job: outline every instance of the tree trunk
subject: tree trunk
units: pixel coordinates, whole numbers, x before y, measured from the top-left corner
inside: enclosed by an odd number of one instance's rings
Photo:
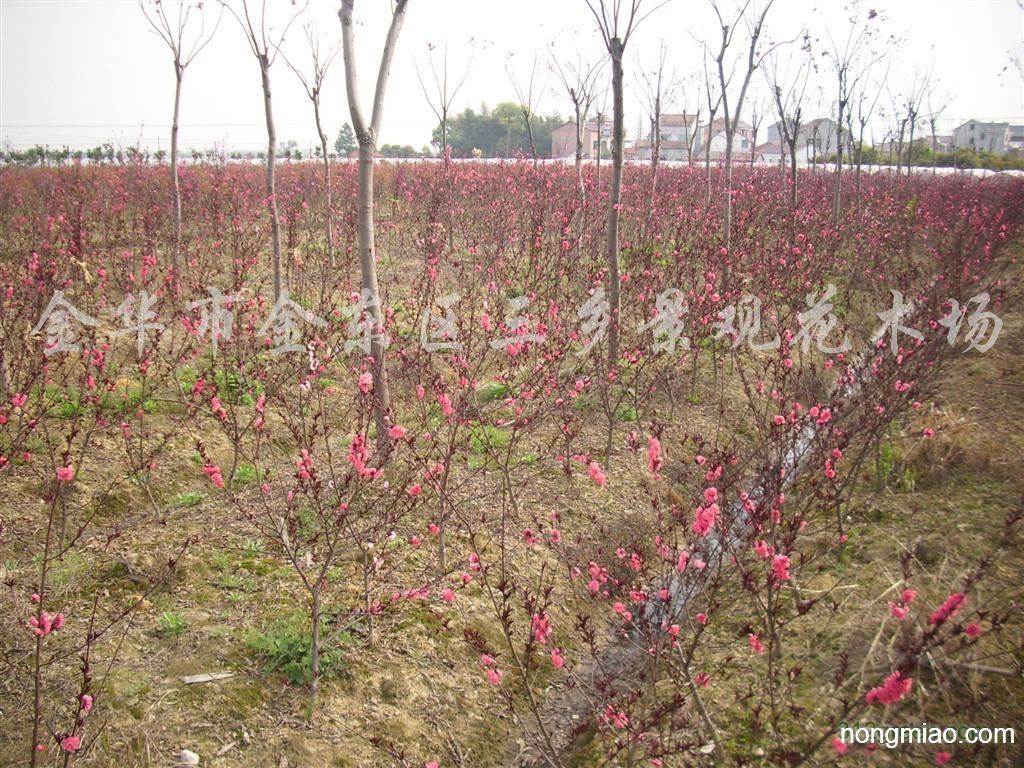
[[[624,140],[623,45],[619,38],[611,38],[612,54],[613,122],[612,152],[613,169],[608,211],[607,234],[607,256],[609,275],[609,296],[610,312],[608,362],[609,370],[613,369],[618,361],[620,313],[620,287],[618,235],[624,155]]]
[[[276,149],[276,132],[272,112],[271,93],[269,71],[269,57],[265,53],[259,56],[264,97],[265,115],[268,140],[268,148],[266,168],[266,183],[267,205],[271,222],[273,257],[273,273],[275,302],[279,300],[282,294],[281,249],[280,226],[276,201],[275,171]]]
[[[311,590],[312,603],[311,614],[311,678],[310,699],[309,720],[311,721],[317,706],[320,678],[320,630],[321,606],[320,583]]]
[[[833,226],[838,226],[840,217],[841,207],[842,173],[842,162],[843,158],[842,143],[843,132],[842,125],[845,102],[840,95],[838,106],[836,170],[833,193]]]
[[[361,286],[363,290],[368,290],[373,298],[373,306],[368,308],[374,329],[371,339],[371,355],[373,359],[374,392],[375,398],[374,414],[378,432],[378,441],[387,442],[388,419],[391,403],[389,384],[385,365],[384,332],[385,327],[376,269],[374,210],[374,165],[375,145],[360,138],[358,161],[358,177],[359,181],[357,209],[358,235],[358,247],[362,279]]]
[[[374,156],[382,116],[386,86],[395,45],[404,20],[408,0],[398,0],[394,8],[382,55],[375,88],[370,124],[364,120],[358,97],[358,82],[355,60],[353,22],[354,0],[342,0],[339,16],[342,28],[342,39],[348,106],[359,144],[358,163],[359,182],[357,208],[358,245],[363,290],[368,290],[373,298],[373,306],[369,308],[375,331],[371,337],[371,350],[374,379],[374,417],[378,432],[378,447],[384,453],[390,446],[388,431],[391,403],[384,347],[384,314],[376,273],[376,258],[374,232]]]
[[[726,145],[724,163],[724,181],[725,195],[723,225],[723,238],[724,246],[727,250],[730,248],[732,212],[732,148],[734,135],[733,130],[729,128],[728,111],[727,108],[725,112],[727,126],[726,135]],[[724,280],[727,280],[728,270],[728,260],[723,271]]]
[[[322,127],[319,106],[319,98],[313,100],[316,126],[321,143],[324,172],[324,180],[326,215],[326,230],[329,266],[332,270],[336,267],[334,252],[333,229],[333,217],[331,183],[331,174],[330,161],[328,153],[328,139]]]
[[[182,215],[179,177],[178,168],[178,142],[180,99],[184,68],[176,62],[175,67],[176,80],[174,109],[172,121],[170,159],[172,190],[174,206],[174,249],[172,259],[172,282],[174,291],[177,292],[179,286]]]
[[[798,206],[798,184],[797,161],[797,156],[796,145],[797,139],[795,136],[793,141],[789,143],[790,151],[790,159],[792,179],[791,180],[791,204],[794,209]]]

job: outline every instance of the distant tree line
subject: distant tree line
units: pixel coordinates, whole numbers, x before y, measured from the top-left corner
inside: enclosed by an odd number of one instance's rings
[[[448,143],[453,157],[470,157],[475,156],[493,158],[504,157],[529,156],[531,152],[529,135],[524,118],[524,111],[519,104],[512,102],[501,102],[492,109],[483,104],[478,111],[470,108],[448,118]],[[550,153],[552,131],[566,122],[561,116],[555,114],[547,116],[530,115],[534,140],[539,156],[547,157]],[[432,144],[439,149],[442,141],[442,128],[440,124],[433,131]]]

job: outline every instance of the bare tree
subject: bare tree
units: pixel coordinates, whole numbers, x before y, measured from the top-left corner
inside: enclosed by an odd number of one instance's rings
[[[169,49],[172,55],[175,74],[175,93],[171,132],[170,163],[174,217],[174,249],[172,259],[172,283],[176,291],[179,286],[182,212],[178,163],[178,138],[181,92],[184,73],[197,56],[211,41],[221,21],[223,10],[218,15],[212,30],[207,34],[205,30],[206,14],[202,12],[203,3],[186,0],[178,0],[176,20],[172,21],[165,11],[166,4],[160,0],[139,0],[139,6],[152,29]],[[186,29],[193,9],[200,13],[200,26],[196,36],[186,38]],[[152,11],[147,9],[147,4],[152,4]]]
[[[682,80],[679,84],[679,95],[681,103],[683,122],[686,138],[687,165],[692,165],[695,145],[699,130],[702,107],[700,98],[698,98],[696,111],[692,116],[687,110],[688,97],[687,99],[688,86]],[[699,92],[700,86],[699,75],[695,74],[688,78],[695,83]]]
[[[390,416],[391,398],[384,356],[384,315],[375,266],[376,258],[374,227],[374,161],[382,118],[386,88],[395,47],[404,21],[408,0],[397,0],[393,8],[391,20],[383,48],[375,86],[370,121],[366,121],[359,101],[354,40],[354,0],[342,0],[339,15],[341,23],[347,99],[353,127],[359,144],[358,165],[358,198],[357,211],[358,245],[363,291],[373,297],[367,310],[374,325],[374,332],[371,337],[371,353],[374,370],[374,416],[377,426],[379,444],[386,449],[389,445],[388,431]]]
[[[620,307],[619,245],[618,240],[619,216],[624,158],[624,119],[623,58],[629,39],[639,23],[664,3],[658,3],[645,13],[641,11],[645,0],[631,0],[624,14],[621,0],[584,0],[595,19],[612,64],[613,116],[612,146],[613,170],[608,210],[607,247],[609,278],[609,301],[611,318],[608,330],[609,345],[608,352],[608,366],[611,371],[618,362]]]
[[[243,30],[251,51],[259,63],[263,93],[268,145],[266,165],[266,183],[267,205],[271,223],[273,262],[273,274],[275,302],[280,301],[283,291],[282,279],[280,222],[277,208],[275,174],[276,146],[276,131],[272,108],[270,71],[285,36],[291,25],[305,9],[305,5],[292,15],[275,42],[267,25],[266,10],[267,0],[261,0],[258,18],[250,10],[250,0],[241,0],[241,15],[224,0],[224,4]]]
[[[538,60],[535,53],[533,57],[528,77],[525,82],[521,82],[510,64],[513,53],[506,56],[506,72],[515,92],[527,132],[534,166],[538,163],[538,153],[532,126],[532,122],[541,96],[546,87],[546,83],[538,87],[537,83],[538,67]]]
[[[906,166],[908,175],[912,172],[914,145],[914,135],[916,126],[920,117],[921,108],[930,86],[931,74],[931,67],[923,74],[916,70],[912,80],[904,95],[903,105],[909,130],[909,137]],[[899,166],[896,171],[899,173]]]
[[[418,64],[415,66],[417,77],[426,100],[431,110],[440,123],[442,140],[441,149],[441,154],[446,167],[450,161],[447,142],[448,124],[448,117],[452,103],[465,83],[472,67],[472,56],[459,80],[453,85],[449,85],[448,46],[447,41],[443,48],[441,68],[439,72],[432,55],[428,56],[433,82],[433,93],[424,80]],[[428,45],[428,53],[433,54],[435,47],[432,43]]]
[[[664,109],[671,104],[675,96],[675,78],[674,73],[666,75],[665,68],[667,53],[665,42],[661,40],[656,69],[649,73],[643,70],[638,64],[648,116],[651,150],[651,183],[648,202],[646,225],[649,226],[654,213],[654,204],[657,194],[658,171],[661,152],[661,119]]]
[[[724,207],[723,238],[725,249],[730,247],[732,212],[732,161],[734,137],[740,122],[740,117],[752,75],[767,55],[779,45],[773,45],[764,53],[758,53],[758,45],[763,32],[765,18],[775,0],[768,0],[759,13],[754,13],[753,23],[747,22],[748,45],[743,76],[735,102],[730,102],[729,89],[734,73],[734,67],[726,73],[726,58],[740,22],[746,19],[752,0],[747,0],[741,7],[734,21],[728,23],[722,16],[718,0],[709,0],[718,21],[721,34],[719,46],[714,58],[717,68],[721,102],[726,134],[726,144],[723,168],[724,172]],[[723,274],[728,275],[727,263]]]
[[[550,57],[550,68],[557,75],[563,90],[568,96],[573,106],[575,130],[575,140],[574,161],[580,185],[582,185],[582,173],[581,169],[584,151],[583,137],[589,112],[597,96],[596,82],[601,66],[600,62],[588,65],[578,53],[576,62],[563,66],[552,51]]]
[[[765,67],[764,73],[772,94],[778,125],[781,148],[788,151],[790,163],[790,204],[795,209],[798,203],[798,179],[797,144],[802,124],[803,106],[812,66],[810,56],[804,55],[799,57],[795,70],[793,56],[789,57],[785,72],[780,72],[779,59],[773,53],[769,58],[770,67]],[[803,54],[810,54],[810,36],[805,32],[801,49]],[[782,155],[785,170],[785,150]]]
[[[578,53],[576,63],[570,63],[563,66],[552,51],[550,67],[557,75],[564,91],[573,105],[575,132],[574,165],[577,180],[578,206],[574,216],[577,248],[582,249],[585,229],[586,201],[586,186],[584,180],[582,163],[584,151],[583,138],[589,112],[596,98],[596,82],[602,63],[587,64]],[[600,153],[600,129],[598,135],[598,149]]]
[[[863,151],[866,127],[875,109],[882,92],[881,84],[873,82],[869,77],[861,78],[859,92],[855,100],[857,125],[857,138],[854,150],[856,215],[859,219],[862,210],[861,201],[861,182],[863,159]],[[848,133],[852,138],[853,134],[853,109],[849,109],[847,121]],[[889,68],[888,63],[881,81],[887,80]]]
[[[927,94],[928,122],[931,137],[932,157],[932,170],[933,176],[936,172],[937,159],[938,153],[937,126],[939,118],[948,106],[949,97],[947,93],[939,93],[936,87],[930,87]]]
[[[305,29],[312,60],[312,74],[308,77],[285,57],[285,61],[299,79],[313,106],[316,130],[320,141],[324,171],[324,180],[326,215],[326,232],[329,264],[331,269],[335,268],[332,197],[331,192],[331,169],[327,136],[322,125],[320,106],[320,99],[325,77],[339,50],[337,46],[331,48],[325,55],[321,55],[320,41],[311,24],[307,25]]]
[[[659,46],[659,53],[655,69],[651,72],[644,71],[640,65],[638,56],[637,61],[649,125],[651,147],[652,151],[651,160],[652,170],[656,173],[660,157],[661,131],[661,117],[666,107],[670,105],[675,95],[675,79],[674,74],[665,75],[667,48],[663,39]]]
[[[752,133],[751,143],[750,162],[751,167],[754,167],[756,156],[756,151],[757,137],[761,123],[763,122],[767,109],[761,102],[755,102],[752,106],[752,115],[751,119]]]
[[[721,92],[717,90],[708,71],[708,55],[706,48],[703,59],[704,71],[704,87],[708,108],[708,123],[704,145],[705,155],[706,190],[705,209],[709,208],[711,204],[712,189],[711,156],[711,147],[715,117],[721,105]]]
[[[859,1],[852,4],[847,35],[838,41],[829,33],[830,49],[824,51],[824,55],[831,59],[837,85],[836,118],[836,144],[837,148],[835,177],[833,191],[833,224],[838,225],[841,213],[843,157],[843,127],[847,109],[853,92],[871,67],[881,60],[882,56],[870,53],[870,48],[876,34],[877,26],[873,22],[880,17],[877,11],[869,9],[862,20],[861,7]]]

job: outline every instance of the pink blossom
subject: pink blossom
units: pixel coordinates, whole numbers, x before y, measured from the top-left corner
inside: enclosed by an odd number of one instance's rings
[[[973,639],[979,637],[982,631],[980,626],[976,623],[969,623],[964,629],[966,634]]]
[[[93,704],[93,697],[88,694],[83,694],[80,700],[81,708],[83,712],[87,713],[92,710]]]
[[[407,488],[407,492],[410,497],[415,498],[421,494],[422,490],[422,486],[419,483],[411,485]]]
[[[686,569],[689,559],[689,552],[684,550],[685,551],[681,551],[677,559],[676,568],[678,572],[682,572]]]
[[[445,417],[449,418],[454,414],[454,410],[450,397],[445,393],[441,393],[438,397],[438,402],[442,409],[442,411]]]
[[[946,751],[940,751],[935,754],[934,758],[937,765],[946,765],[952,761],[953,756],[950,752]]]
[[[966,594],[959,592],[950,595],[938,609],[932,613],[929,620],[931,624],[938,625],[942,623],[956,615],[960,609],[966,602]]]
[[[358,387],[363,394],[369,394],[373,387],[374,381],[373,374],[370,372],[362,372],[358,378]]]
[[[713,503],[706,507],[697,507],[695,514],[695,520],[692,527],[694,532],[699,536],[706,536],[711,529],[715,524],[720,510],[717,504]]]
[[[396,440],[403,438],[407,433],[406,428],[399,425],[394,425],[389,428],[388,433],[390,438]]]
[[[698,623],[704,626],[708,624],[709,619],[706,613],[700,612],[695,617]]]
[[[489,682],[493,685],[500,685],[504,673],[500,670],[495,668],[488,668],[486,673]]]
[[[755,551],[759,558],[764,559],[768,559],[773,553],[773,548],[763,540],[757,540],[754,545]]]
[[[595,461],[591,461],[588,466],[589,474],[590,478],[599,486],[603,486],[607,483],[607,478],[600,465]]]
[[[423,768],[440,768],[440,764],[437,760],[433,760],[425,763]]]
[[[456,599],[456,595],[453,590],[449,588],[445,588],[442,592],[442,599],[449,604],[454,603]]]
[[[74,753],[81,747],[81,741],[79,737],[74,735],[69,735],[62,739],[60,744],[62,751],[69,753]]]
[[[896,619],[901,620],[906,616],[909,611],[909,608],[899,606],[895,603],[890,601],[888,604],[890,615]]]
[[[651,435],[648,440],[648,459],[650,471],[655,474],[659,472],[663,465],[662,447],[658,438]]]
[[[553,666],[557,669],[561,669],[564,667],[565,661],[559,649],[556,648],[551,650],[551,659]]]
[[[913,678],[904,679],[898,670],[887,677],[882,686],[871,689],[866,696],[866,702],[870,704],[875,703],[887,706],[899,701],[912,689]]]
[[[748,633],[748,641],[751,648],[755,653],[762,653],[764,649],[762,644],[758,636],[753,633]]]
[[[56,470],[56,476],[58,481],[62,482],[69,483],[74,479],[75,473],[74,467],[69,464]]]
[[[790,558],[784,555],[777,555],[773,558],[772,565],[774,578],[778,581],[785,581],[790,579],[789,569],[791,564]]]
[[[28,396],[22,393],[15,393],[11,398],[11,403],[14,408],[20,408],[24,406],[27,402]]]
[[[832,740],[832,744],[833,748],[837,755],[841,755],[845,753],[848,749],[848,745],[840,738],[837,737]]]
[[[225,482],[220,469],[217,465],[210,463],[205,463],[202,468],[202,472],[207,475],[215,486],[219,488],[225,488]]]
[[[531,623],[531,628],[534,638],[542,645],[546,644],[548,639],[553,631],[549,617],[544,613],[536,613],[532,616]]]
[[[913,602],[917,595],[916,591],[912,589],[907,588],[902,591],[901,596],[901,602],[907,606]]]

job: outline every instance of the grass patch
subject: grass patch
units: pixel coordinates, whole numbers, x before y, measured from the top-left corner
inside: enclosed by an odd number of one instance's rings
[[[249,651],[264,662],[266,672],[281,672],[292,685],[309,684],[312,678],[311,667],[311,632],[308,618],[303,612],[297,612],[287,619],[276,622],[264,631],[251,631],[244,634],[244,642]],[[343,667],[345,649],[355,644],[355,638],[348,632],[330,633],[326,616],[323,616],[321,630],[322,644],[320,656],[321,679],[336,675]]]
[[[165,611],[159,615],[157,634],[162,637],[169,638],[180,636],[186,631],[189,625],[188,621],[179,613],[171,611]]]
[[[194,490],[177,494],[172,500],[172,505],[176,507],[186,508],[196,506],[205,498],[205,494],[200,491]]]

